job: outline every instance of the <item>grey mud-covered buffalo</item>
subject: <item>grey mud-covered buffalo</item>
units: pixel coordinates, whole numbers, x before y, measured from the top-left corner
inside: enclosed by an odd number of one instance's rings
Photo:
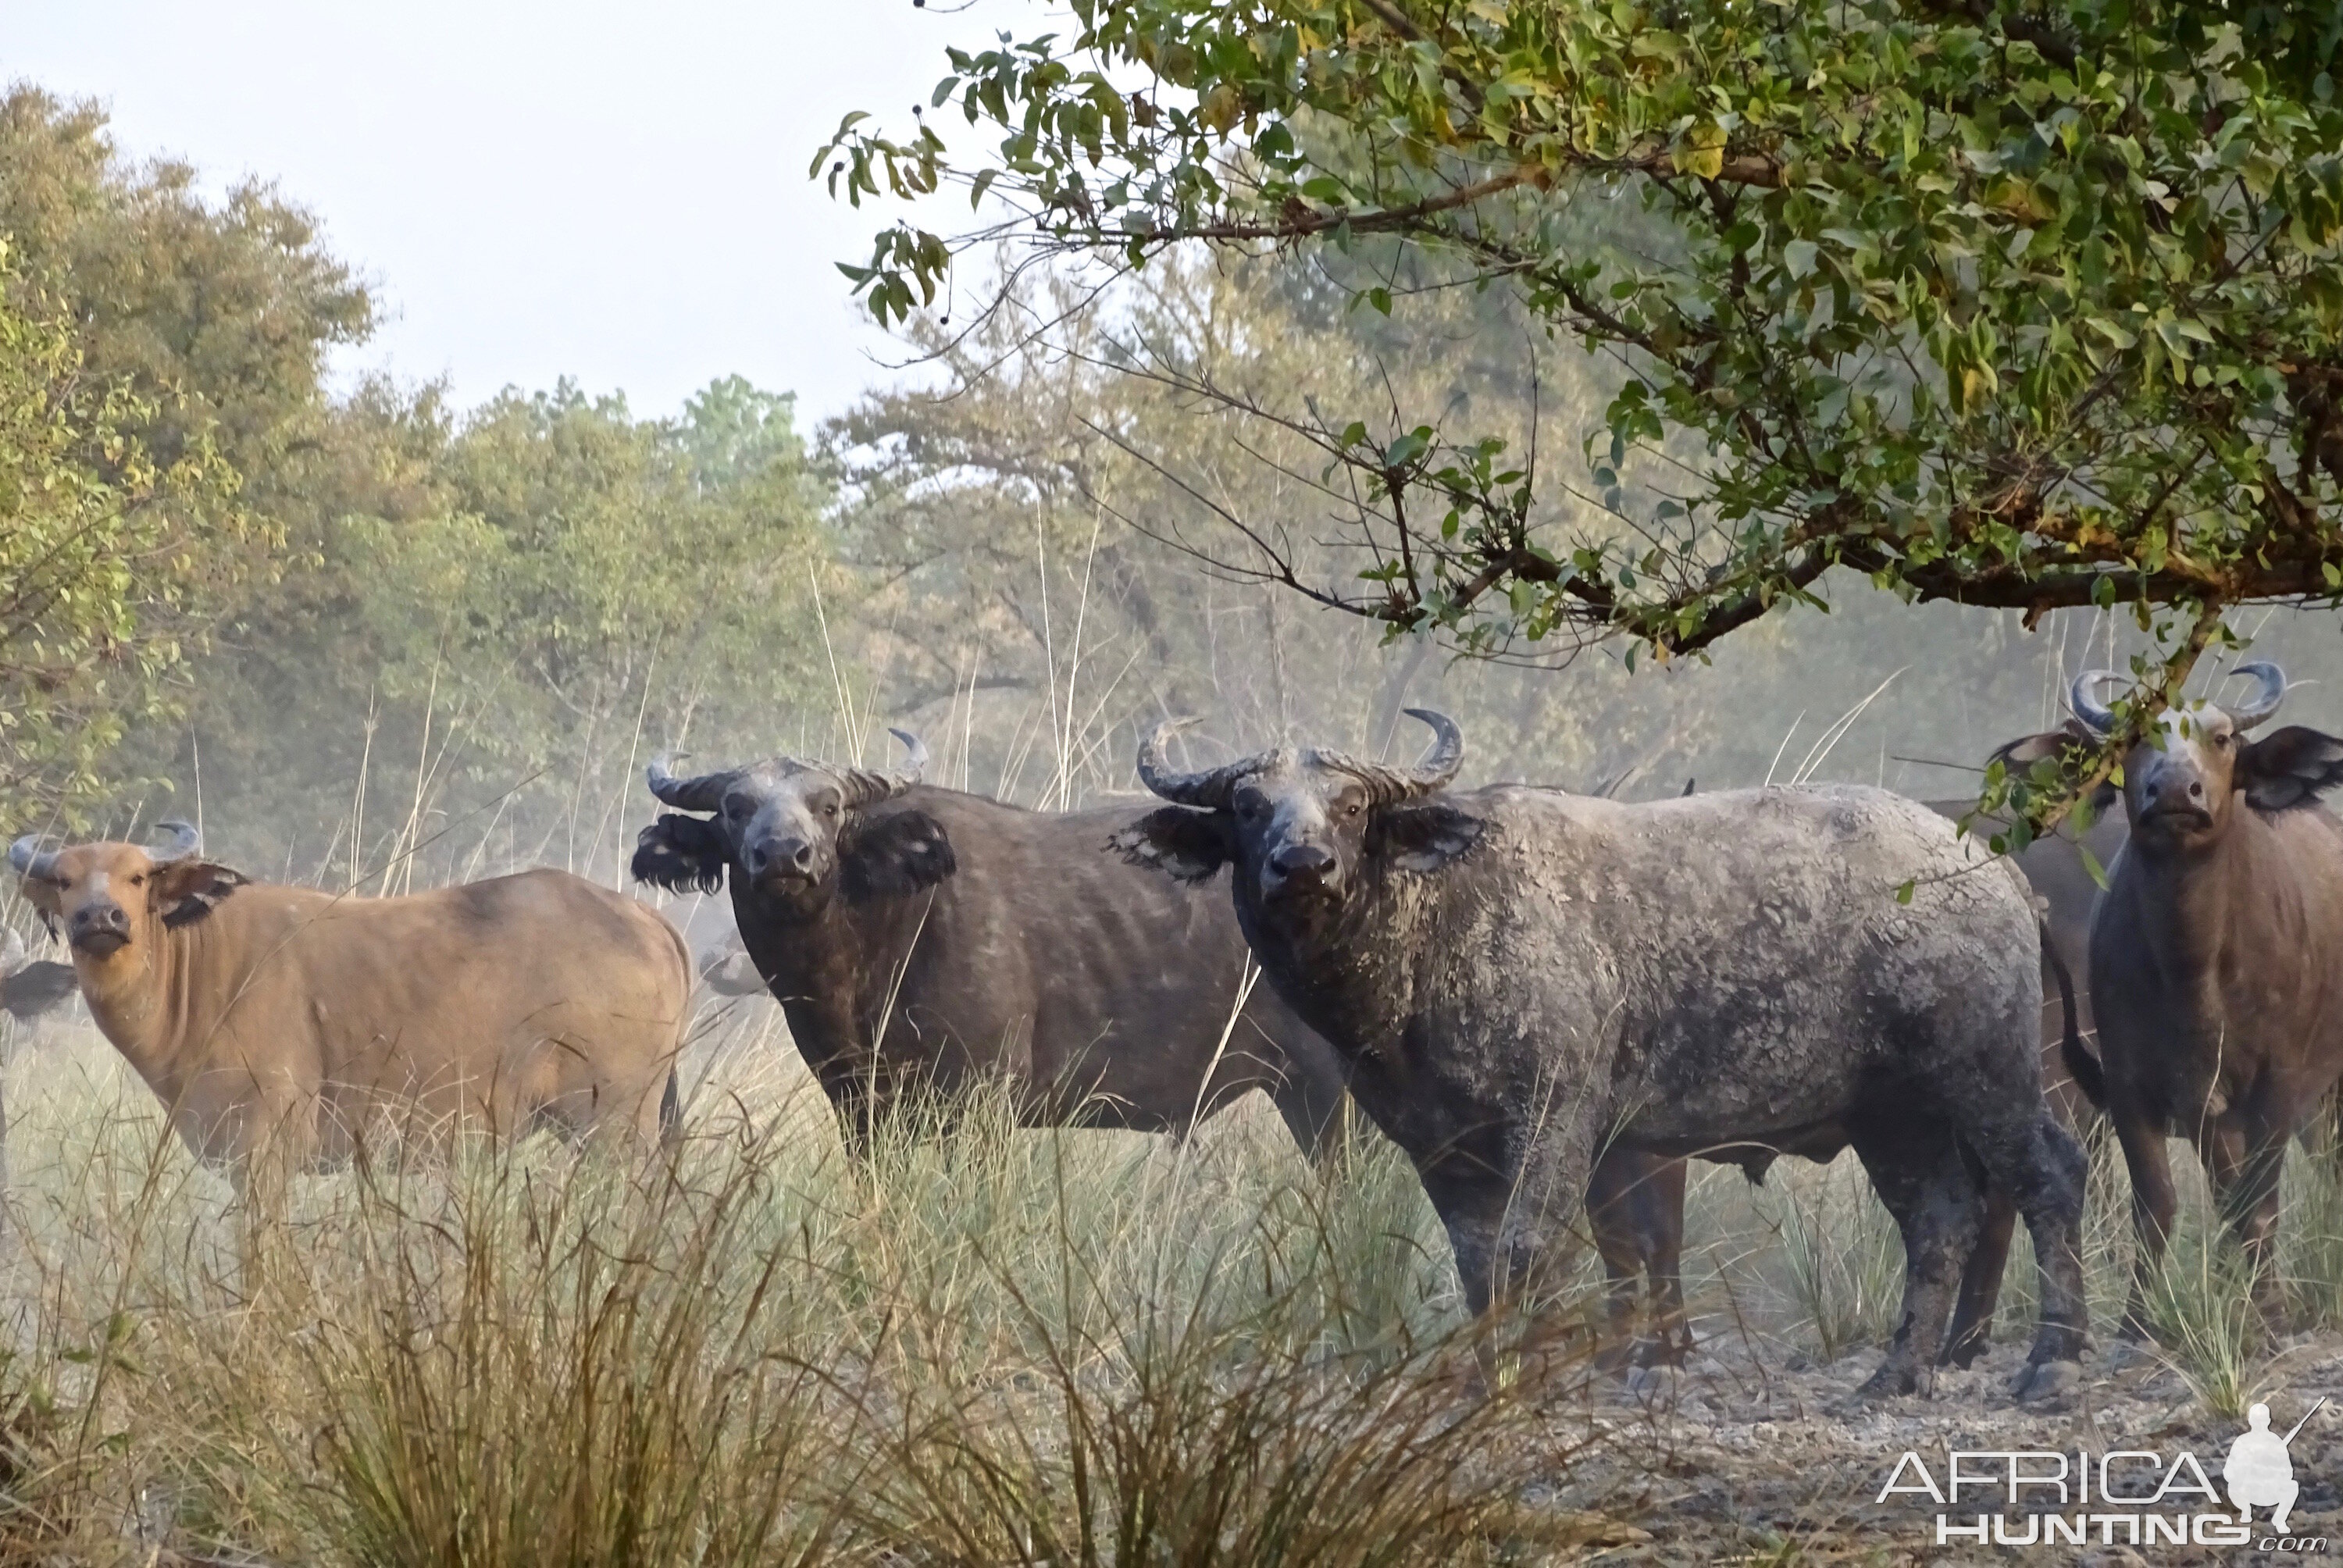
[[[1267,1091],[1299,1143],[1313,1154],[1332,1146],[1344,1091],[1339,1059],[1260,984],[1237,1014],[1249,961],[1227,903],[1097,852],[1128,810],[1044,814],[918,782],[926,754],[914,737],[896,731],[911,753],[907,769],[891,774],[786,757],[688,779],[652,764],[650,791],[674,810],[642,831],[632,867],[637,879],[675,891],[729,888],[745,950],[784,1010],[796,1044],[830,1099],[850,1148],[865,1145],[872,1116],[912,1093],[949,1092],[982,1079],[1007,1080],[1026,1124],[1100,1126],[1181,1133],[1256,1087]]]
[[[2041,1058],[2046,1093],[2071,1127],[2082,1124],[2088,1100],[2072,1081],[2065,1064],[2066,1005],[2074,1005],[2077,1035],[2087,1044],[2093,1040],[2097,1024],[2090,998],[2089,932],[2101,886],[2083,856],[2086,849],[2105,874],[2123,848],[2128,829],[2111,790],[2097,803],[2092,825],[2079,835],[2067,827],[2009,854],[2036,899],[2043,926]],[[1956,821],[1974,814],[1977,802],[1973,799],[1928,800],[1931,809]],[[1999,825],[1989,818],[1972,826],[1972,837],[1987,839]]]
[[[174,1127],[195,1153],[246,1175],[263,1151],[280,1171],[334,1162],[380,1117],[434,1134],[467,1125],[509,1137],[544,1124],[577,1135],[605,1128],[654,1144],[675,1109],[673,1069],[689,1016],[692,971],[680,937],[644,905],[564,872],[543,869],[398,898],[369,899],[256,882],[199,854],[193,829],[165,823],[174,838],[165,849],[105,841],[53,849],[28,835],[8,851],[29,902],[65,938],[92,1020],[165,1104]]]
[[[2085,1070],[2077,1080],[2103,1103],[2122,1146],[2132,1186],[2137,1266],[2126,1330],[2143,1332],[2145,1290],[2159,1262],[2177,1206],[2166,1139],[2192,1139],[2221,1209],[2253,1265],[2257,1302],[2273,1321],[2283,1310],[2273,1255],[2283,1150],[2343,1075],[2343,824],[2319,805],[2320,795],[2343,782],[2343,739],[2296,725],[2252,741],[2247,736],[2278,709],[2287,682],[2276,665],[2251,661],[2235,671],[2257,682],[2252,696],[2230,709],[2199,701],[2169,709],[2124,759],[2123,802],[2130,831],[2090,930],[2090,972],[2103,1083]],[[2121,727],[2097,689],[2125,677],[2094,670],[2075,680],[2069,704],[2094,744]],[[2013,744],[2012,757],[2025,762],[2072,741],[2055,732]]]
[[[70,964],[31,958],[21,934],[11,930],[0,942],[0,1010],[24,1026],[37,1028],[44,1019],[61,1011],[78,991],[78,981]]]
[[[2089,930],[2100,884],[2082,854],[2086,848],[2102,869],[2114,863],[2127,832],[2111,789],[2088,830],[2038,839],[2009,857],[2035,894],[2041,930],[2042,1011],[2040,1046],[2045,1091],[2054,1110],[2071,1129],[2081,1125],[2090,1104],[2065,1065],[2069,1008],[2077,1039],[2087,1046],[2096,1030],[2087,988]],[[1594,1233],[1614,1298],[1614,1320],[1630,1314],[1635,1278],[1645,1274],[1658,1335],[1645,1359],[1680,1360],[1692,1344],[1684,1312],[1680,1271],[1686,1171],[1684,1161],[1620,1149],[1608,1151],[1596,1171],[1588,1199]],[[1966,1361],[1987,1340],[2016,1216],[2007,1196],[1996,1192],[1989,1205],[1984,1231],[1966,1278],[1963,1341],[1948,1345],[1951,1359]],[[1975,799],[1926,800],[1929,809],[1956,822],[1975,813]],[[1754,1181],[1762,1180],[1762,1160],[1736,1159]],[[1972,830],[1982,840],[1996,826],[1988,819]]]
[[[2008,1191],[2029,1223],[2043,1267],[2042,1315],[2020,1392],[2056,1386],[2084,1344],[2086,1312],[2077,1249],[2084,1163],[2079,1147],[2044,1105],[2036,1061],[2039,995],[2036,920],[2019,881],[1922,805],[1875,789],[1845,786],[1749,789],[1634,806],[1513,785],[1447,793],[1463,755],[1462,735],[1443,715],[1411,709],[1437,732],[1433,751],[1416,769],[1389,769],[1325,750],[1274,750],[1197,774],[1169,766],[1161,729],[1141,748],[1140,775],[1169,805],[1116,835],[1124,854],[1194,884],[1230,866],[1239,921],[1278,993],[1344,1054],[1361,1108],[1410,1155],[1449,1235],[1467,1298],[1477,1311],[1537,1288],[1562,1256],[1603,1144],[1672,1157],[1749,1146],[1824,1158],[1852,1143],[1902,1231],[1906,1253],[1905,1309],[1871,1392],[1912,1390],[1944,1342],[1954,1292],[1977,1240],[1987,1183]]]

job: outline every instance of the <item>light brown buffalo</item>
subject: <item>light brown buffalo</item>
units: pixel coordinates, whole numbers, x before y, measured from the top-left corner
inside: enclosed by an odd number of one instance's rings
[[[510,1137],[547,1124],[575,1136],[603,1128],[650,1143],[675,1115],[674,1064],[689,1013],[693,971],[681,937],[649,909],[565,872],[543,869],[401,898],[367,899],[255,882],[197,854],[193,829],[168,823],[177,840],[165,849],[106,841],[49,850],[29,837],[8,854],[32,904],[67,938],[82,991],[96,1023],[166,1104],[176,1131],[198,1156],[248,1174],[252,1156],[266,1150],[278,1171],[314,1168],[340,1161],[377,1119],[438,1133],[461,1126]]]

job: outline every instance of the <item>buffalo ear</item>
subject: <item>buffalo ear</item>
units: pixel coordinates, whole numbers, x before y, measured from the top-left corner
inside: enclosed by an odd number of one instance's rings
[[[1987,761],[2001,761],[2007,774],[2025,774],[2038,761],[2057,759],[2064,751],[2079,749],[2097,749],[2102,739],[2077,720],[2068,719],[2060,729],[2023,737],[2005,744],[1993,752]],[[2092,791],[2091,805],[2094,816],[2104,816],[2115,808],[2121,795],[2117,787],[2104,780]]]
[[[1154,868],[1186,884],[1210,880],[1232,857],[1229,819],[1223,813],[1172,806],[1155,810],[1110,835],[1107,844],[1131,863]]]
[[[956,855],[943,824],[923,810],[904,809],[865,820],[842,847],[840,868],[845,894],[851,900],[905,896],[932,887],[957,873]]]
[[[730,857],[730,845],[714,823],[699,818],[664,813],[639,833],[630,869],[634,879],[679,893],[695,890],[712,895],[720,890]]]
[[[156,869],[149,883],[151,901],[162,910],[165,926],[175,929],[206,917],[236,889],[247,885],[249,879],[233,869],[214,862],[191,859],[166,863]]]
[[[2242,749],[2237,759],[2237,777],[2244,782],[2247,802],[2258,809],[2271,811],[2286,809],[2315,800],[2320,794],[2343,783],[2343,739],[2301,726],[2283,728]]]
[[[1484,820],[1442,801],[1429,804],[1390,808],[1374,815],[1368,854],[1404,871],[1429,872],[1463,856],[1483,839],[1488,825]]]
[[[1987,761],[2002,761],[2007,773],[2023,773],[2043,759],[2056,759],[2067,749],[2096,749],[2100,739],[2077,720],[2070,719],[2058,729],[2018,738],[1996,749]]]

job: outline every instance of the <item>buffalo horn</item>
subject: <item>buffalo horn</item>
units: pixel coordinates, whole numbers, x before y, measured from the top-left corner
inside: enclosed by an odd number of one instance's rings
[[[2257,690],[2249,699],[2228,709],[2235,729],[2240,731],[2251,729],[2271,717],[2280,705],[2287,689],[2287,678],[2278,665],[2267,661],[2257,660],[2239,664],[2232,673],[2254,678],[2258,681]]]
[[[907,754],[903,766],[896,771],[895,777],[900,781],[900,788],[906,789],[920,783],[930,763],[930,753],[923,741],[914,733],[904,729],[890,728],[890,732],[905,746]]]
[[[1215,809],[1226,809],[1235,783],[1261,768],[1262,757],[1248,758],[1212,769],[1192,773],[1174,770],[1165,761],[1164,748],[1172,737],[1201,721],[1193,717],[1162,721],[1141,742],[1135,765],[1141,779],[1154,795],[1175,803]]]
[[[2107,669],[2091,669],[2079,674],[2071,685],[2068,704],[2077,719],[2091,730],[2103,735],[2116,728],[2117,720],[2111,709],[2096,699],[2096,691],[2102,684],[2124,681],[2127,678],[2118,672]]]
[[[1359,762],[1339,752],[1319,750],[1318,759],[1327,766],[1358,778],[1368,785],[1377,804],[1392,804],[1436,793],[1456,776],[1463,758],[1463,742],[1460,728],[1445,715],[1433,709],[1409,709],[1403,710],[1433,729],[1433,744],[1414,769],[1402,769]]]
[[[9,864],[23,877],[45,879],[54,874],[55,851],[42,849],[43,836],[39,834],[27,834],[14,841],[8,852]]]
[[[920,782],[930,761],[928,749],[915,734],[897,728],[889,729],[907,749],[905,766],[890,773],[856,769],[836,769],[847,797],[846,805],[850,808],[870,804],[902,794]]]
[[[156,823],[156,830],[170,834],[169,841],[148,850],[149,859],[156,864],[165,864],[186,859],[197,852],[200,847],[200,837],[194,826],[179,820],[166,820]]]
[[[646,770],[649,789],[662,802],[683,810],[713,812],[719,808],[725,789],[736,774],[727,771],[688,778],[676,777],[669,769],[673,758],[664,753],[652,760]]]

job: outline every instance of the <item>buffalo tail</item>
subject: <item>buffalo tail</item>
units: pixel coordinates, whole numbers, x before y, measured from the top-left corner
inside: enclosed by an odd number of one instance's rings
[[[2056,981],[2062,1008],[2061,1059],[2070,1078],[2093,1107],[2105,1111],[2107,1102],[2104,1072],[2101,1062],[2087,1050],[2080,1040],[2077,1009],[2071,973],[2052,940],[2046,920],[2037,915],[2037,927],[2043,952]]]

